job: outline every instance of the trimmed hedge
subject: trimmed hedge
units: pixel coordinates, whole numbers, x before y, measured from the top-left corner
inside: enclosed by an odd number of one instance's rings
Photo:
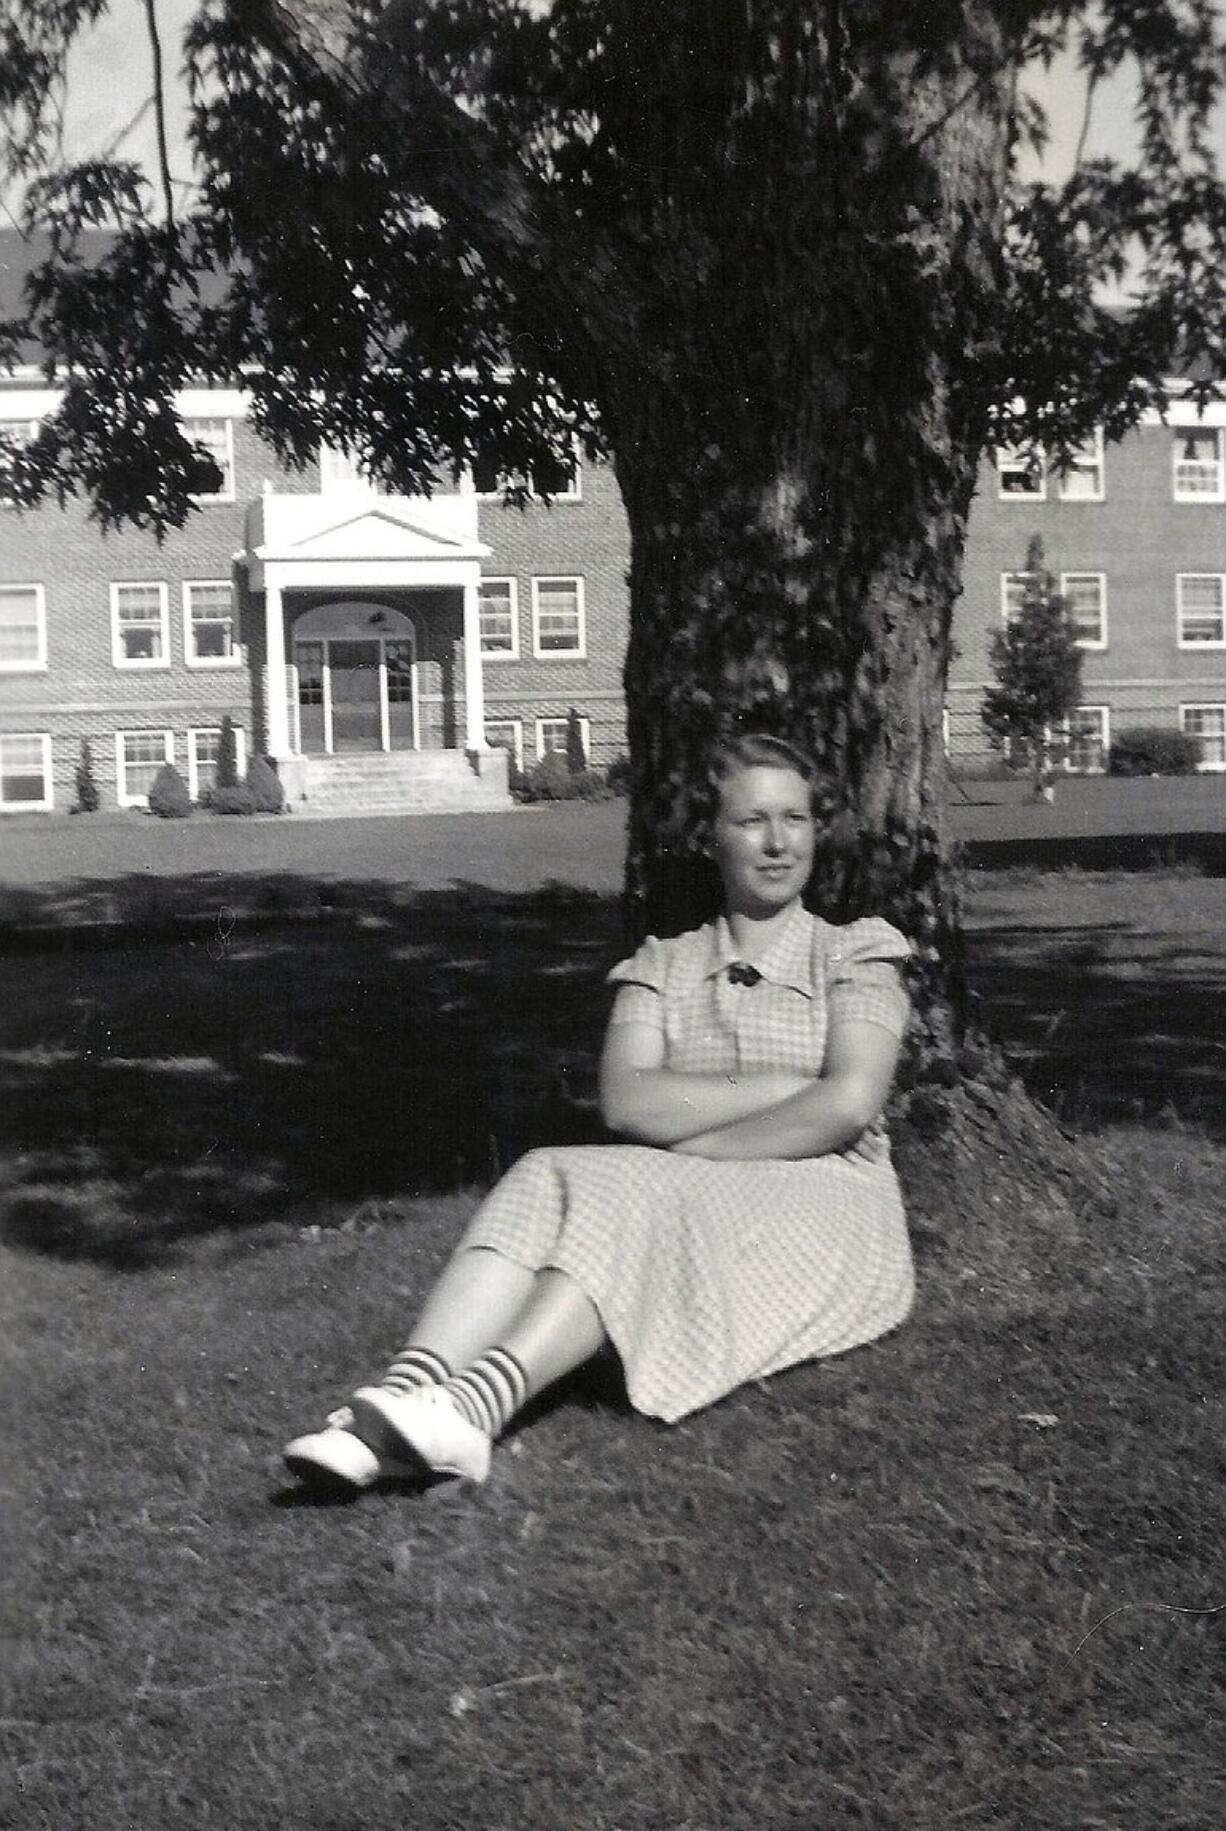
[[[254,797],[255,811],[265,813],[282,813],[285,803],[283,786],[277,773],[265,758],[257,756],[252,762],[247,772],[246,785]]]
[[[165,762],[157,772],[150,787],[147,798],[149,812],[160,818],[185,818],[192,812],[192,803],[187,784],[174,765]]]
[[[1176,729],[1167,727],[1137,727],[1120,732],[1112,739],[1107,770],[1114,776],[1183,776],[1195,774],[1200,757],[1200,748],[1195,739]]]

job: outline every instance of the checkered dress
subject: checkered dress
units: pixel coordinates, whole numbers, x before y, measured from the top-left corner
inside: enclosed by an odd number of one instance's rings
[[[630,1400],[639,1411],[672,1421],[712,1402],[744,1382],[872,1340],[904,1319],[913,1297],[913,1271],[904,1215],[884,1128],[878,1123],[842,1152],[800,1161],[715,1162],[637,1144],[536,1149],[517,1163],[476,1212],[460,1246],[493,1248],[525,1266],[564,1270],[590,1295],[623,1362]],[[724,918],[672,940],[651,939],[609,975],[619,990],[610,1022],[658,1025],[666,1038],[666,1065],[682,1072],[726,1073],[774,1067],[812,1074],[820,1069],[830,1017],[868,1019],[901,1036],[909,1009],[897,966],[910,951],[901,934],[878,918],[835,927],[797,907],[750,985],[730,983],[726,968],[737,956]]]

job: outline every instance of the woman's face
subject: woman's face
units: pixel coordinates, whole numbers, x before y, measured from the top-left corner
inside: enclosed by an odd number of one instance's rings
[[[792,769],[780,766],[749,766],[726,777],[721,784],[720,803],[714,827],[712,851],[723,880],[727,910],[761,916],[780,911],[801,896],[811,872],[815,846],[815,829],[809,784]]]

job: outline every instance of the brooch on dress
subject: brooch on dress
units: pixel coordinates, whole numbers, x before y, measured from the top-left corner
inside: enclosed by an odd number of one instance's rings
[[[727,975],[730,983],[753,987],[762,979],[762,975],[758,969],[746,962],[735,961],[728,966]]]

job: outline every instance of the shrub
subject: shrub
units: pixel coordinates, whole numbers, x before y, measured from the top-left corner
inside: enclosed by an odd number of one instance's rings
[[[629,757],[624,753],[620,753],[608,764],[605,774],[606,787],[611,794],[621,796],[628,794],[630,782],[631,766]]]
[[[158,771],[150,787],[147,798],[149,811],[160,818],[184,818],[190,814],[192,806],[191,799],[187,784],[174,765],[165,762]]]
[[[283,811],[285,802],[284,791],[279,777],[274,769],[265,758],[257,756],[252,762],[247,773],[246,784],[255,799],[255,812],[278,813]]]
[[[91,813],[97,811],[100,805],[100,792],[93,771],[92,750],[88,739],[83,739],[81,745],[81,755],[75,771],[75,801],[71,811],[75,813]]]
[[[257,812],[256,798],[248,783],[237,783],[231,786],[222,788],[214,786],[210,794],[208,804],[212,812],[221,815],[247,816]]]
[[[1111,742],[1108,765],[1109,773],[1118,776],[1182,776],[1196,773],[1200,752],[1196,740],[1178,729],[1163,727],[1137,727],[1118,733]]]
[[[544,802],[574,799],[591,800],[604,799],[609,791],[602,771],[588,768],[573,774],[564,755],[551,751],[518,779],[516,791],[521,799],[527,802]]]
[[[235,787],[238,783],[237,752],[236,734],[231,717],[227,714],[223,718],[220,729],[217,759],[213,786],[218,789]]]
[[[581,775],[587,771],[587,758],[583,740],[582,725],[579,713],[575,707],[571,706],[568,713],[565,746],[565,755],[567,767],[572,777]]]

